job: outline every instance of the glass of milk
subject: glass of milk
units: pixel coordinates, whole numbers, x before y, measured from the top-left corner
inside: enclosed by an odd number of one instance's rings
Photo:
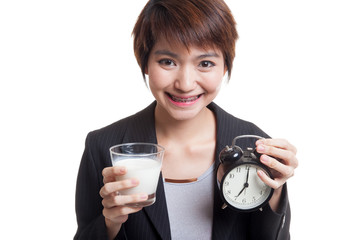
[[[138,186],[120,191],[120,195],[129,195],[139,193],[148,193],[148,198],[146,201],[128,204],[126,204],[127,206],[138,207],[143,207],[151,205],[155,202],[156,196],[156,190],[165,149],[160,145],[149,143],[124,143],[126,144],[115,145],[110,148],[110,153],[113,166],[122,166],[126,167],[127,171],[126,175],[116,177],[117,181],[131,178],[135,178],[139,180]]]

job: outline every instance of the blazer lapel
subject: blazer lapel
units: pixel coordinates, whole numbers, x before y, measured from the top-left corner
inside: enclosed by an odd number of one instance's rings
[[[160,176],[156,193],[156,200],[154,204],[148,207],[145,207],[143,210],[148,216],[157,230],[162,239],[171,239],[170,225],[168,216],[167,207],[162,176],[161,174]]]
[[[154,112],[156,104],[156,100],[153,103],[142,111],[132,116],[133,120],[130,125],[127,129],[124,138],[123,142],[140,142],[153,143],[157,144],[157,141],[155,127],[155,121]],[[154,204],[150,206],[143,208],[143,210],[150,220],[162,239],[171,239],[170,229],[170,225],[169,221],[165,196],[164,188],[162,179],[162,175],[160,174],[159,180],[156,193],[156,200]]]
[[[220,240],[229,239],[231,231],[236,220],[237,216],[236,212],[228,208],[222,209],[223,202],[220,196],[220,193],[215,173],[215,188],[214,195],[213,218],[213,226],[212,239],[216,240]],[[216,141],[215,162],[216,168],[219,164],[219,160],[218,157],[221,151],[226,145],[230,145],[233,138],[233,132],[231,132],[231,127],[227,121],[226,113],[214,103],[212,103],[207,107],[212,110],[216,117],[216,128],[217,126],[216,135]]]
[[[228,208],[222,209],[221,208],[223,204],[217,182],[216,175],[215,177],[215,185],[213,227],[213,239],[217,239],[222,240],[231,238],[230,234],[237,231],[245,239],[250,215],[248,214],[239,214],[235,211]],[[269,137],[259,129],[255,130],[254,125],[250,124],[239,125],[239,119],[237,119],[223,110],[213,102],[207,107],[213,111],[216,117],[216,122],[217,130],[216,136],[217,140],[216,145],[216,156],[215,162],[217,167],[219,165],[219,161],[218,157],[222,149],[227,145],[231,145],[233,140],[236,136],[248,134],[261,135],[259,136]],[[253,139],[240,139],[235,143],[240,147],[251,146],[255,147],[255,143],[256,139]],[[242,225],[234,226],[235,222]]]

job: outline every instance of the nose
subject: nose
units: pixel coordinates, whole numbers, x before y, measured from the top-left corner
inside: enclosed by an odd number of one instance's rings
[[[196,77],[197,78],[196,70],[194,69],[190,66],[182,66],[178,71],[175,82],[175,88],[182,92],[190,92],[196,88],[197,81]]]

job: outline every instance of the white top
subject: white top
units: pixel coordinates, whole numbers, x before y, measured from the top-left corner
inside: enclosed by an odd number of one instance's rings
[[[194,182],[186,183],[174,183],[164,182],[165,192],[168,211],[170,224],[171,236],[173,240],[181,240],[185,239],[190,240],[210,240],[212,235],[213,207],[214,183],[214,173],[215,168],[214,163],[209,169]]]

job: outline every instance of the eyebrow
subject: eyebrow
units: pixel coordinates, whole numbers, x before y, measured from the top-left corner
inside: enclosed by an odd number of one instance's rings
[[[179,55],[170,51],[166,50],[158,50],[153,53],[156,55],[166,55],[174,58],[178,58],[179,56]],[[219,54],[218,54],[214,52],[210,52],[208,53],[202,54],[198,56],[197,55],[197,59],[201,59],[210,57],[214,57],[218,58],[220,57]]]
[[[210,57],[214,57],[219,58],[220,57],[217,53],[213,52],[209,52],[209,53],[202,54],[199,56],[197,57],[200,59]]]
[[[158,50],[153,53],[156,55],[166,55],[174,58],[178,58],[178,55],[174,53],[167,50]]]

